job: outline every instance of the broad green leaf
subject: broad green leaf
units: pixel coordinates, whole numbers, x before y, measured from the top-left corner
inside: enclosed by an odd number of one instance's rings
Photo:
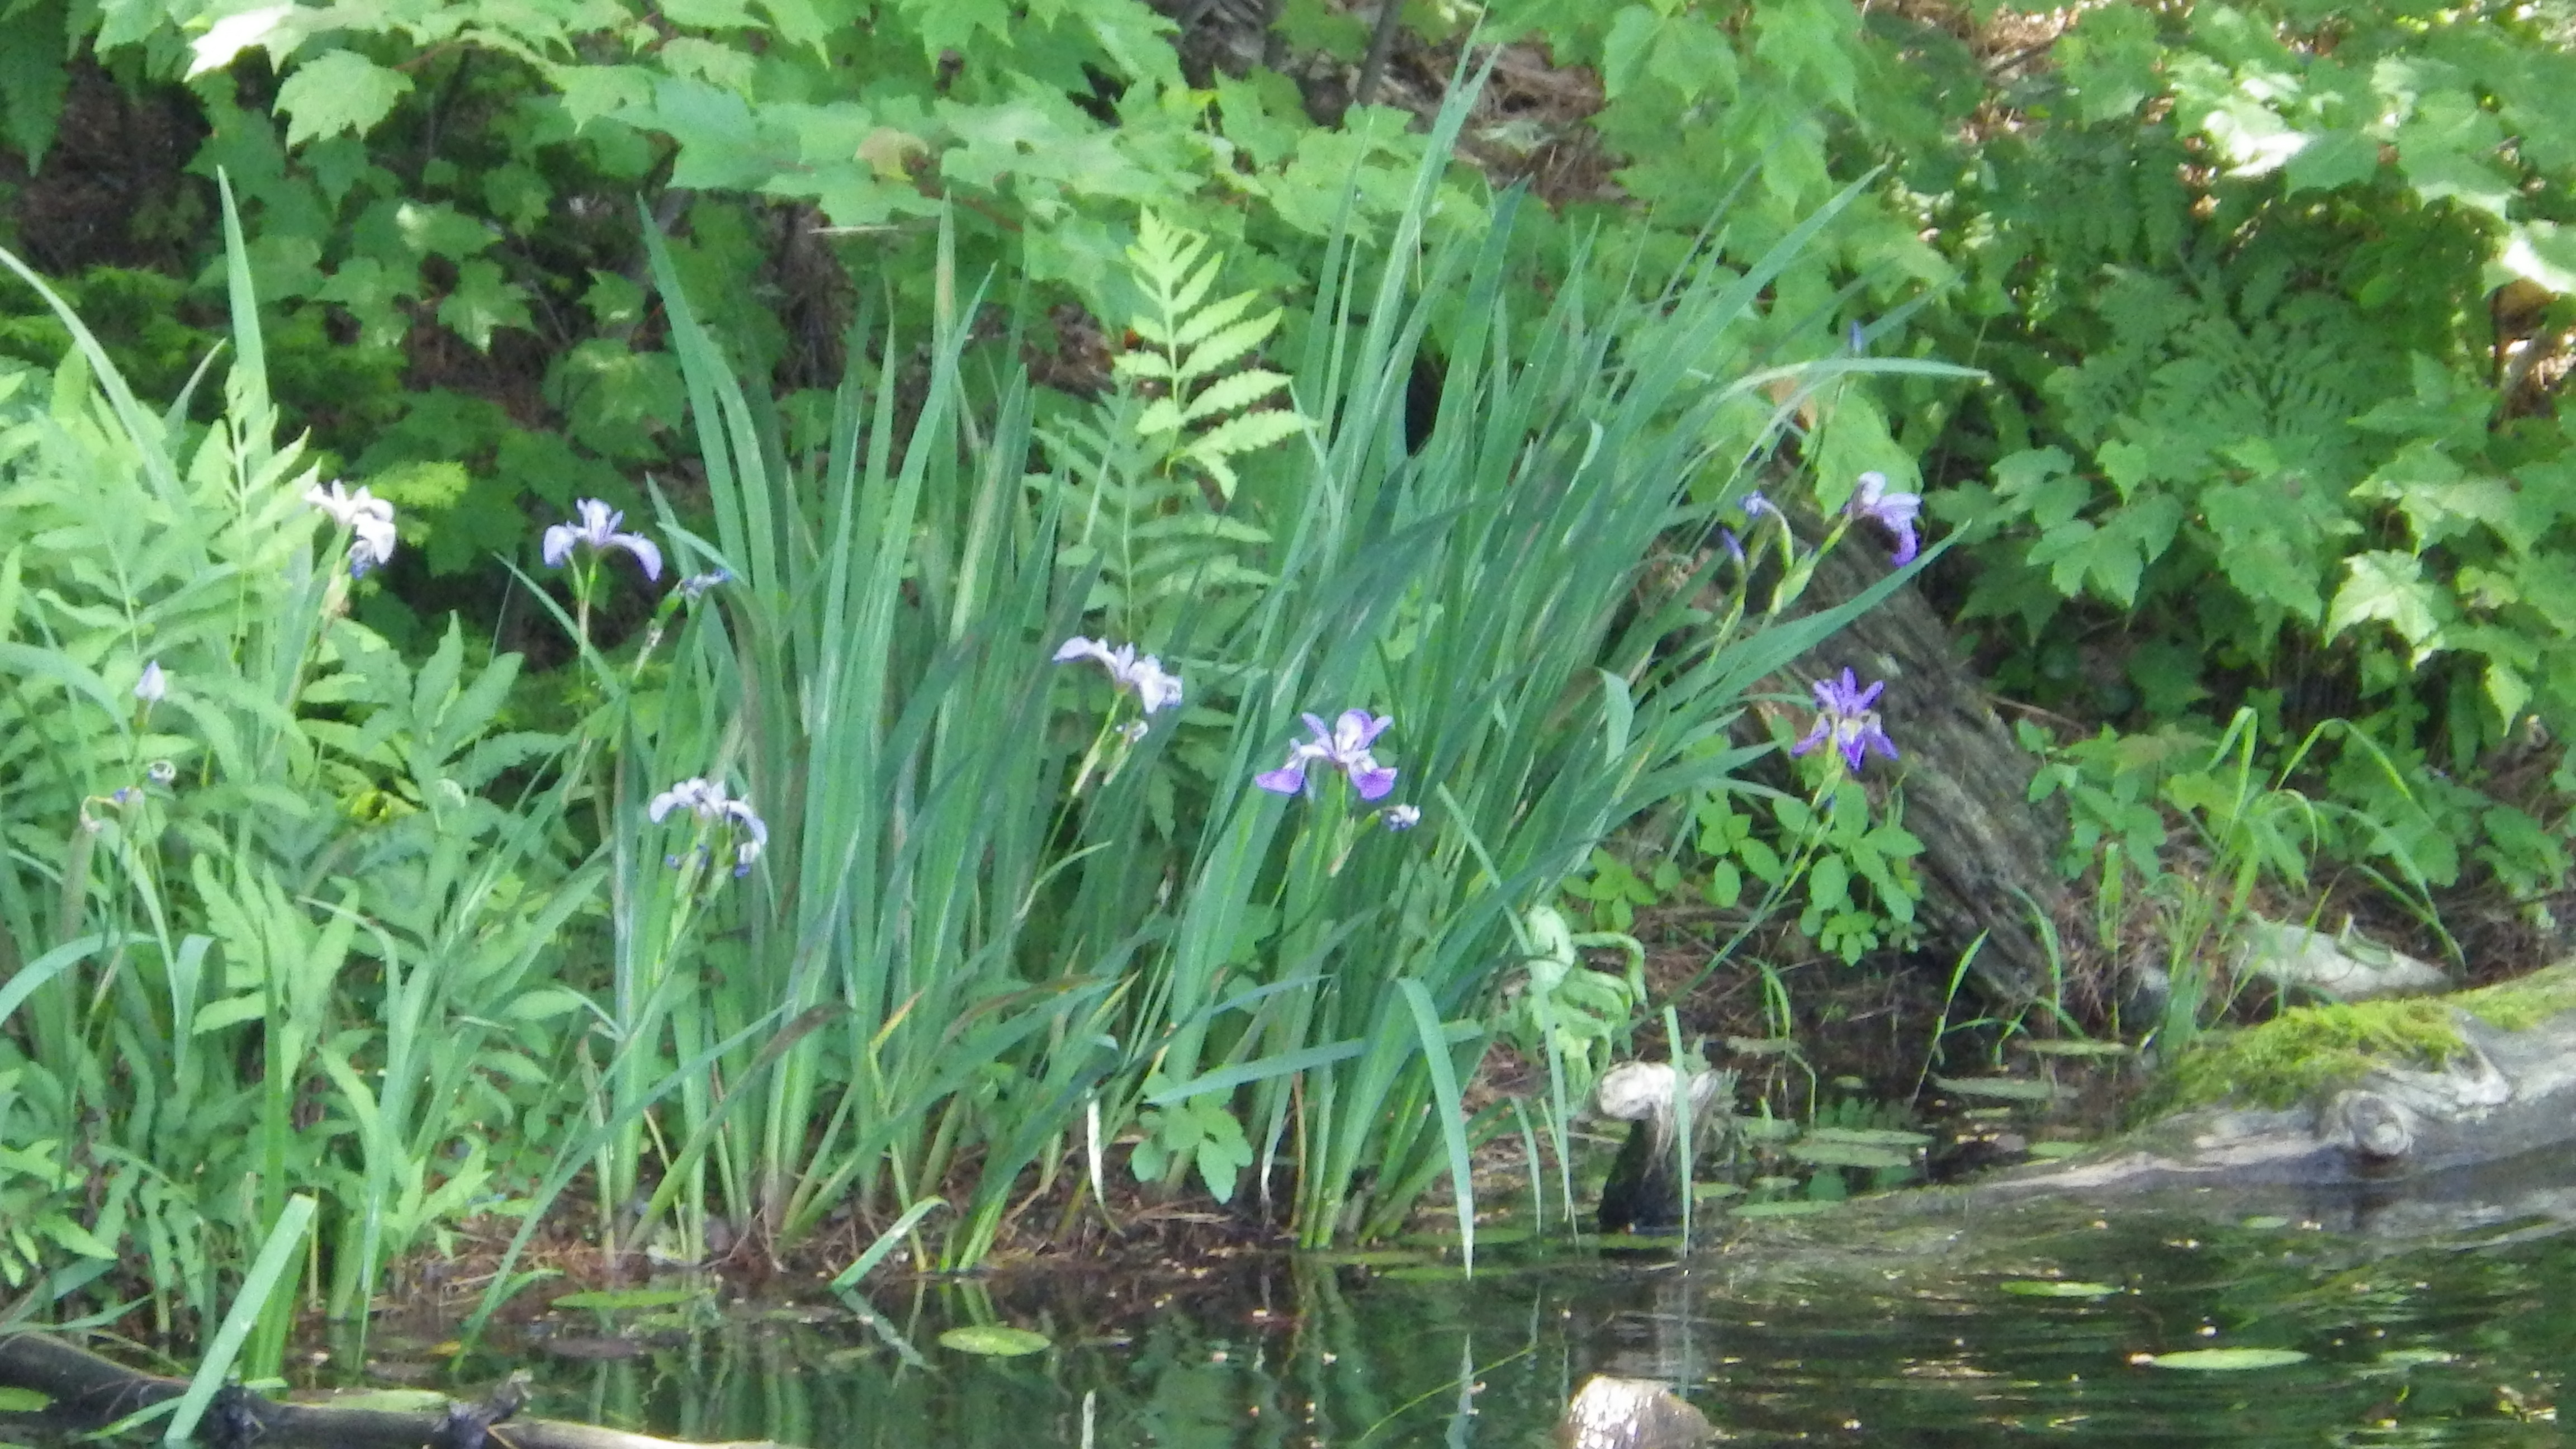
[[[378,65],[352,50],[333,50],[300,65],[279,86],[275,106],[290,118],[286,139],[289,149],[318,138],[345,133],[363,138],[413,86],[410,76]]]
[[[657,0],[658,8],[664,18],[675,24],[710,29],[741,28],[756,24],[743,0]]]
[[[2313,136],[2286,163],[2283,174],[2288,192],[2305,190],[2331,190],[2349,184],[2369,181],[2377,175],[2380,164],[2380,142],[2355,130],[2336,130]]]
[[[1602,42],[1600,77],[1605,99],[1616,101],[1643,74],[1648,52],[1664,22],[1652,9],[1639,3],[1622,7],[1611,22]]]
[[[479,351],[489,352],[493,332],[504,326],[527,330],[533,328],[523,289],[506,278],[497,264],[485,258],[472,258],[459,264],[457,285],[437,308],[438,321],[463,337]]]
[[[2090,1299],[2114,1296],[2124,1291],[2114,1285],[2074,1280],[2012,1280],[2000,1284],[2002,1292],[2025,1297],[2074,1298]]]
[[[283,60],[306,35],[301,7],[291,3],[279,3],[243,10],[216,20],[203,35],[190,42],[192,59],[186,79],[227,67],[241,51],[255,45],[269,49],[272,65]],[[125,40],[111,27],[104,27],[98,41],[102,50],[111,49]],[[167,14],[161,7],[136,6],[137,11]]]
[[[2417,663],[2438,649],[2441,633],[2451,614],[2448,590],[2423,578],[2420,558],[2413,555],[2388,551],[2369,551],[2346,559],[2347,578],[2326,614],[2325,633],[2330,640],[2357,623],[2374,620],[2387,623],[2411,648]]]

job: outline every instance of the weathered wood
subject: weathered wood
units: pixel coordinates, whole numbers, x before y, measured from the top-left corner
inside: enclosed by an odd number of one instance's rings
[[[1887,681],[1876,707],[1903,757],[1904,826],[1925,844],[1914,866],[1925,891],[1919,910],[1929,954],[1954,960],[1983,934],[1972,980],[1996,1005],[2017,1006],[2041,997],[2050,983],[2051,962],[2034,913],[2062,921],[2067,897],[2052,858],[2067,829],[2054,800],[2034,806],[2027,797],[2037,764],[1996,715],[1947,627],[1929,602],[1910,582],[1800,662],[1799,673],[1810,682],[1852,667],[1862,682]],[[1820,561],[1801,604],[1817,610],[1848,600],[1885,577],[1888,561],[1865,525]]]
[[[29,1390],[51,1401],[42,1411],[0,1413],[0,1441],[47,1443],[93,1433],[138,1411],[182,1395],[187,1382],[136,1371],[57,1339],[32,1332],[0,1337],[0,1386]],[[237,1401],[249,1419],[242,1436],[264,1449],[424,1449],[471,1449],[459,1442],[461,1425],[483,1429],[492,1412],[486,1407],[453,1404],[445,1411],[396,1412],[276,1401],[246,1393]],[[692,1449],[682,1442],[563,1421],[512,1418],[489,1424],[482,1442],[496,1449]],[[706,1447],[710,1449],[773,1449],[765,1442]]]

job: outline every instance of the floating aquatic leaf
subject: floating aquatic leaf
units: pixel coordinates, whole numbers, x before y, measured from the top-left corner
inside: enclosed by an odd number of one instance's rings
[[[2302,1351],[2271,1348],[2212,1348],[2183,1351],[2151,1356],[2145,1361],[2158,1368],[2197,1371],[2241,1371],[2285,1366],[2305,1361],[2310,1356]]]
[[[1930,1134],[1894,1129],[1824,1128],[1810,1129],[1805,1137],[1808,1142],[1839,1142],[1874,1146],[1908,1148],[1930,1146],[1934,1139]]]
[[[2057,1091],[2050,1083],[2030,1078],[2006,1077],[1968,1078],[1964,1079],[1935,1076],[1932,1081],[1942,1089],[1965,1095],[2020,1101],[2041,1101],[2053,1098]]]
[[[1369,1249],[1316,1253],[1311,1256],[1313,1261],[1334,1266],[1350,1266],[1374,1268],[1420,1264],[1430,1261],[1429,1256],[1420,1250],[1398,1249]]]
[[[1809,1165],[1873,1169],[1907,1168],[1914,1164],[1912,1152],[1860,1143],[1809,1140],[1793,1144],[1787,1149],[1788,1155]]]
[[[2094,1144],[2084,1142],[2062,1141],[2044,1141],[2031,1143],[2026,1150],[2031,1157],[2042,1160],[2055,1160],[2073,1157],[2090,1150]]]
[[[1719,1181],[1693,1184],[1693,1197],[1695,1202],[1703,1202],[1741,1194],[1746,1189],[1735,1183]]]
[[[1734,1130],[1748,1141],[1783,1141],[1800,1135],[1801,1128],[1795,1121],[1766,1117],[1744,1118],[1732,1124]]]
[[[1052,1345],[1045,1335],[1030,1330],[1000,1325],[969,1325],[950,1329],[940,1334],[938,1342],[943,1346],[956,1351],[990,1357],[1015,1357],[1043,1351]]]
[[[2002,1291],[2020,1296],[2058,1298],[2097,1298],[2116,1295],[2123,1290],[2113,1285],[2073,1280],[2013,1280],[2000,1284]]]
[[[558,1309],[577,1309],[607,1311],[623,1311],[666,1308],[694,1302],[707,1295],[697,1290],[664,1288],[584,1291],[564,1295],[553,1300],[551,1306]]]
[[[2277,1230],[2289,1226],[2291,1220],[2287,1217],[2275,1215],[2258,1215],[2245,1218],[2240,1226],[2250,1230],[2265,1231]]]
[[[36,1414],[44,1412],[53,1401],[49,1396],[34,1390],[11,1386],[0,1386],[0,1412]]]

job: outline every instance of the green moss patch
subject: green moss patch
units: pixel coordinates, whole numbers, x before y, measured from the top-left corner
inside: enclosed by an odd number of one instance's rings
[[[2449,999],[2485,1023],[2504,1031],[2522,1031],[2536,1026],[2554,1015],[2576,1008],[2576,960],[2570,960],[2518,979],[2456,995]]]
[[[2466,1048],[2452,1017],[2450,998],[2407,999],[2295,1008],[2254,1029],[2209,1033],[2179,1056],[2157,1096],[2159,1108],[2185,1108],[2229,1102],[2282,1109],[2357,1080],[2377,1065],[2438,1068]]]

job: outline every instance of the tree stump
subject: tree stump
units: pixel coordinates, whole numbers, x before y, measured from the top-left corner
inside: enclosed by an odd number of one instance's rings
[[[1928,600],[1909,582],[1800,661],[1795,670],[1806,681],[1836,676],[1847,666],[1864,682],[1887,681],[1876,708],[1901,753],[1905,825],[1926,847],[1914,865],[1924,893],[1917,914],[1926,932],[1924,951],[1954,961],[1984,935],[1969,977],[1993,1006],[2017,1007],[2044,997],[2051,988],[2053,963],[2036,919],[2064,920],[2067,894],[2053,861],[2068,828],[2056,801],[2028,801],[2037,765],[1996,715],[1952,635]],[[1819,562],[1800,606],[1816,611],[1849,600],[1884,578],[1888,565],[1865,527],[1848,536]]]

